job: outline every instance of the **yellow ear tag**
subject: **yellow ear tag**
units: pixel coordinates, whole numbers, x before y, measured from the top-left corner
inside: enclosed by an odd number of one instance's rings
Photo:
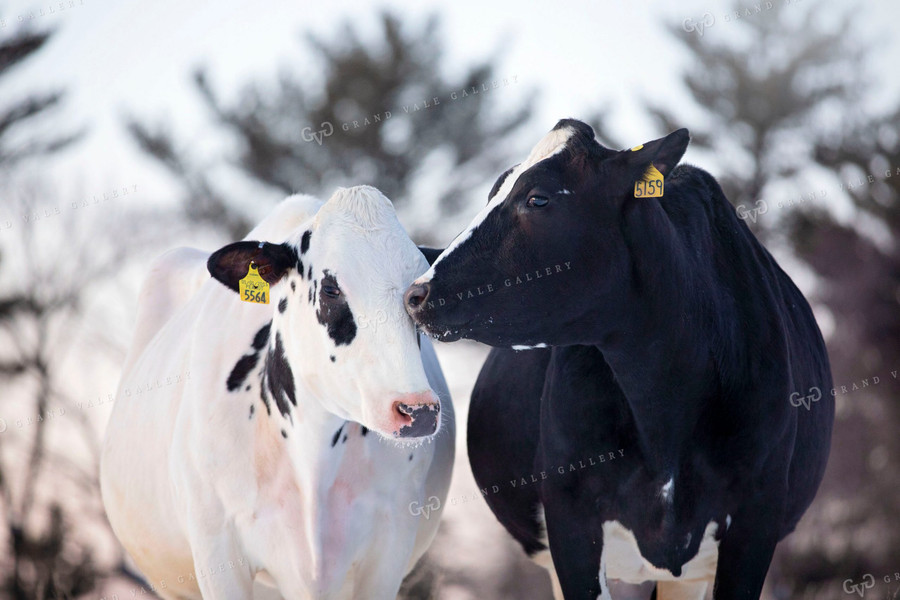
[[[641,180],[635,181],[634,194],[634,198],[657,197],[662,197],[664,192],[664,178],[661,172],[651,164],[645,172]]]
[[[631,147],[631,151],[637,151],[643,148],[643,144],[641,144],[632,148]]]
[[[239,281],[239,291],[241,300],[252,303],[269,304],[269,284],[259,275],[257,267],[255,263],[251,262],[247,275]]]

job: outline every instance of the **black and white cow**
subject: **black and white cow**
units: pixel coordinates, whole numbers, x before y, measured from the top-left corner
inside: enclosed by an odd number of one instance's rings
[[[165,598],[250,598],[254,579],[275,586],[285,599],[394,599],[403,578],[427,548],[437,531],[438,515],[417,515],[422,506],[440,506],[448,490],[454,455],[454,427],[450,397],[430,341],[419,337],[402,301],[407,285],[429,264],[401,227],[389,200],[371,186],[338,190],[326,204],[305,195],[287,198],[243,240],[209,254],[182,248],[161,257],[142,290],[137,330],[107,430],[101,461],[102,498],[113,530],[157,593]],[[270,286],[270,304],[242,303],[237,292],[252,262]]]
[[[806,299],[737,215],[713,177],[698,168],[678,164],[690,140],[686,129],[622,152],[601,147],[588,124],[564,119],[536,146],[526,160],[499,177],[486,206],[406,293],[407,309],[424,330],[441,340],[473,339],[495,346],[478,378],[469,415],[468,444],[473,471],[494,513],[530,555],[549,548],[564,598],[609,598],[607,577],[633,583],[656,580],[661,599],[701,598],[713,580],[715,599],[759,598],[776,543],[792,531],[817,492],[829,452],[834,406],[827,394],[809,410],[795,408],[790,398],[831,387],[830,367],[822,337]],[[644,180],[651,164],[664,178],[663,197],[635,197],[635,181]]]

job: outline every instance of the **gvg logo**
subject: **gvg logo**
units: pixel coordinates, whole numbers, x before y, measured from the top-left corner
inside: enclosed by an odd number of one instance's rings
[[[360,314],[357,320],[358,326],[361,329],[372,328],[377,331],[378,327],[389,322],[389,321],[393,324],[400,323],[408,318],[406,314],[402,312],[402,315],[388,315],[388,313],[382,309],[379,309],[374,316],[368,316],[364,314]]]
[[[867,590],[875,586],[875,577],[871,574],[866,574],[860,583],[856,583],[854,584],[852,579],[846,579],[843,583],[843,590],[848,594],[857,593],[862,598]]]
[[[409,504],[409,511],[412,516],[424,516],[426,520],[430,519],[430,514],[434,511],[441,509],[441,503],[439,498],[435,496],[430,496],[424,505],[420,506],[418,502],[414,501]]]
[[[736,207],[736,211],[739,218],[743,220],[750,219],[755,224],[759,215],[767,213],[768,209],[767,203],[763,200],[759,200],[754,203],[755,208],[748,209],[744,204],[741,204]]]
[[[820,400],[822,395],[820,388],[816,387],[811,387],[808,394],[804,396],[797,392],[793,392],[790,396],[790,402],[792,406],[797,407],[803,406],[809,411],[811,408],[811,404]]]
[[[696,31],[700,37],[702,37],[706,28],[711,27],[715,24],[715,16],[708,12],[703,14],[703,15],[699,21],[694,21],[694,18],[689,17],[684,20],[682,26],[684,31],[688,33]]]
[[[328,121],[320,123],[320,129],[315,131],[310,127],[304,127],[301,131],[301,136],[303,140],[307,142],[316,141],[317,144],[321,146],[325,137],[331,136],[334,132],[334,126]]]

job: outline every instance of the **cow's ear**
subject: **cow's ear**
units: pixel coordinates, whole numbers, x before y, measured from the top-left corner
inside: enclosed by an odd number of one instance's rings
[[[429,264],[431,266],[438,257],[445,250],[441,249],[437,249],[418,246],[419,249],[425,257]]]
[[[273,284],[278,281],[293,267],[297,264],[297,257],[295,249],[287,244],[274,244],[266,242],[248,241],[242,241],[227,245],[213,253],[207,261],[207,269],[213,277],[235,292],[239,292],[239,281],[247,276],[251,261],[256,265],[260,276],[269,283]]]
[[[637,146],[629,151],[624,151],[626,161],[630,167],[641,173],[651,164],[664,176],[668,175],[681,159],[685,152],[690,141],[688,129],[682,128],[663,137]]]

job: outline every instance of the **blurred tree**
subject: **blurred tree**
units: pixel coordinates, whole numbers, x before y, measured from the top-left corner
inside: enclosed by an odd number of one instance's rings
[[[894,574],[900,564],[900,441],[897,431],[900,425],[900,352],[900,102],[894,113],[849,126],[839,135],[819,138],[813,154],[818,163],[835,171],[842,180],[840,186],[857,211],[850,222],[839,222],[831,208],[804,204],[790,214],[786,222],[793,249],[820,278],[818,297],[834,314],[835,327],[829,345],[836,386],[846,385],[851,395],[838,392],[839,424],[836,428],[830,468],[832,474],[825,509],[818,519],[829,535],[844,539],[837,552],[834,543],[800,543],[804,551],[786,554],[785,570],[796,582],[851,578],[858,582],[866,574]],[[878,597],[892,597],[900,584],[894,580]],[[879,380],[874,388],[853,392],[863,379],[872,384]]]
[[[688,51],[691,66],[684,74],[684,82],[691,99],[701,108],[700,117],[691,118],[654,98],[647,103],[648,110],[664,133],[686,126],[691,130],[692,146],[712,152],[722,167],[717,178],[731,204],[752,209],[757,201],[765,198],[768,184],[791,178],[811,163],[809,142],[814,127],[821,127],[823,112],[829,110],[845,112],[857,102],[865,91],[859,66],[866,51],[852,34],[849,17],[836,24],[826,25],[820,22],[821,11],[784,2],[763,2],[751,8],[737,2],[713,24],[704,29],[674,25],[669,29]],[[758,235],[768,219],[757,221],[756,214],[748,221]]]
[[[0,106],[0,167],[7,169],[23,160],[56,152],[70,145],[80,137],[81,133],[58,134],[42,138],[30,133],[26,142],[16,133],[45,117],[50,112],[61,104],[64,94],[60,91],[42,94],[31,94],[12,103],[4,102]],[[0,82],[13,71],[14,67],[31,57],[42,48],[51,36],[52,32],[35,33],[27,31],[19,31],[10,38],[0,43]]]
[[[900,355],[900,112],[876,118],[861,108],[871,86],[862,68],[868,53],[847,17],[827,26],[818,17],[837,17],[796,3],[763,3],[750,7],[737,3],[716,22],[707,17],[705,29],[673,25],[672,31],[688,51],[692,66],[683,76],[689,96],[703,109],[695,120],[653,99],[647,108],[664,132],[688,125],[695,145],[714,154],[722,170],[717,177],[727,196],[757,234],[773,239],[777,233],[818,276],[815,301],[826,306],[835,323],[828,341],[837,398],[837,418],[828,470],[817,498],[795,533],[780,545],[770,573],[770,583],[777,598],[844,598],[843,580],[896,572],[900,559],[900,486],[899,389],[896,377]],[[831,170],[843,183],[818,185],[813,193],[796,182],[813,171],[816,164]],[[838,222],[832,211],[845,195],[857,209],[851,223]],[[847,397],[839,388],[872,385],[877,375],[881,383]],[[770,214],[751,212],[763,199]],[[819,194],[824,187],[835,193]]]
[[[64,100],[63,92],[27,93],[15,101],[6,93],[0,106],[0,189],[4,210],[13,210],[17,223],[9,222],[2,238],[6,250],[17,249],[13,260],[0,251],[0,274],[16,284],[0,287],[0,334],[3,340],[0,353],[0,381],[4,386],[4,417],[10,417],[14,406],[24,418],[17,425],[0,418],[0,512],[3,522],[0,540],[7,547],[0,554],[0,593],[11,599],[70,598],[93,591],[102,570],[96,563],[92,551],[79,543],[72,527],[71,504],[45,499],[38,491],[47,471],[51,471],[57,492],[69,484],[80,487],[82,494],[94,500],[95,517],[103,519],[95,474],[76,464],[51,444],[47,434],[48,423],[65,409],[60,389],[58,355],[61,338],[55,329],[61,319],[79,318],[85,292],[81,273],[70,269],[89,265],[80,259],[93,253],[87,239],[79,250],[71,228],[55,238],[62,246],[56,254],[50,254],[52,248],[40,242],[34,230],[37,223],[59,214],[59,206],[47,202],[48,195],[12,183],[13,172],[30,161],[56,153],[77,141],[84,132],[69,132],[38,136],[39,126],[47,121]],[[35,33],[22,29],[0,43],[0,87],[14,68],[32,58],[52,36],[52,32]],[[82,432],[87,443],[96,445],[97,433],[78,413],[69,422]],[[87,276],[99,275],[99,271],[88,268]],[[32,400],[26,407],[21,400]]]
[[[245,86],[238,103],[229,106],[218,97],[202,69],[193,74],[196,87],[217,124],[232,134],[238,143],[238,152],[227,160],[242,173],[282,195],[298,192],[329,196],[334,186],[368,183],[379,188],[400,208],[416,193],[416,205],[447,212],[457,211],[468,190],[494,178],[510,163],[505,141],[531,116],[532,100],[505,115],[496,109],[505,86],[490,62],[476,65],[457,78],[442,75],[442,49],[437,17],[431,17],[419,31],[407,32],[397,16],[384,12],[380,17],[377,43],[362,42],[355,27],[347,23],[333,42],[308,34],[306,40],[309,50],[320,60],[321,84],[310,84],[300,72],[282,73],[274,90],[255,82]],[[217,185],[207,170],[197,167],[163,126],[149,126],[132,117],[126,124],[142,149],[166,167],[182,184],[186,194],[183,205],[189,219],[227,232],[232,238],[243,237],[257,215],[250,216],[240,209],[249,202],[231,197],[224,185]],[[415,186],[426,165],[432,165],[428,175],[434,177],[434,159],[445,168],[439,186]]]

